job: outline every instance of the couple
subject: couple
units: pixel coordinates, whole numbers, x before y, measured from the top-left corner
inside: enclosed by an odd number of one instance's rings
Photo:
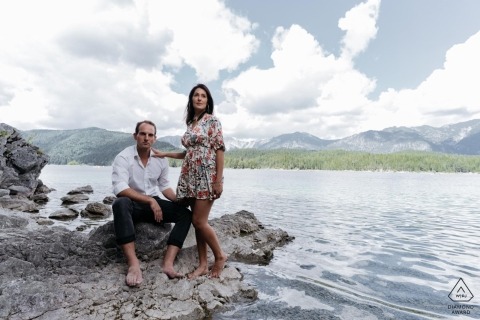
[[[197,84],[190,92],[186,112],[187,130],[182,138],[182,144],[187,150],[183,152],[161,152],[152,148],[156,138],[156,127],[154,123],[147,120],[137,123],[133,136],[137,145],[126,148],[116,156],[112,166],[112,177],[113,191],[117,198],[112,205],[113,210],[116,239],[124,254],[128,265],[126,280],[127,286],[138,286],[143,280],[142,272],[135,250],[135,234],[134,223],[140,221],[156,223],[175,223],[167,242],[167,247],[162,267],[163,271],[170,279],[184,277],[174,270],[174,261],[185,240],[192,222],[194,226],[200,265],[187,277],[191,279],[208,274],[212,277],[219,277],[228,258],[221,248],[214,229],[208,224],[208,217],[214,201],[221,196],[223,189],[224,144],[221,125],[217,118],[212,115],[214,107],[213,99],[208,88],[202,84]],[[182,166],[176,193],[169,187],[168,174],[168,162],[165,157],[183,159]],[[216,259],[209,274],[207,256],[207,244],[211,249]],[[159,198],[158,189],[162,194],[167,200]]]

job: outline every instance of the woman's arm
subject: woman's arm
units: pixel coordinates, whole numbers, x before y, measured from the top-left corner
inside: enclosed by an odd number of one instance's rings
[[[162,158],[169,157],[167,158],[180,159],[184,159],[186,154],[186,151],[180,152],[163,152],[159,150],[152,148],[152,150],[154,154],[153,156],[155,157]]]
[[[218,199],[221,195],[223,192],[223,181],[224,155],[224,151],[221,149],[217,149],[216,152],[216,180],[212,182],[213,196],[214,198]]]
[[[224,160],[224,152],[222,149],[218,149],[217,151],[216,149],[216,181],[214,182],[223,182],[223,178]]]

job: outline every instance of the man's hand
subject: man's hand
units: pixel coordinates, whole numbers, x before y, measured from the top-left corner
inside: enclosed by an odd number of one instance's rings
[[[156,222],[160,223],[163,219],[163,213],[157,201],[153,198],[151,198],[150,205],[151,208],[154,214],[154,218]]]

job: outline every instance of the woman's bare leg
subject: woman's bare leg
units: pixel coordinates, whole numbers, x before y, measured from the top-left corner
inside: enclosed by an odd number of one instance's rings
[[[213,228],[208,223],[208,217],[214,201],[208,200],[199,200],[197,199],[193,208],[192,222],[195,228],[199,257],[199,268],[193,272],[195,273],[201,273],[202,275],[208,273],[208,264],[205,266],[207,262],[207,249],[206,245],[208,244],[213,253],[215,258],[215,262],[210,273],[210,277],[219,277],[223,269],[227,259],[226,255],[221,248],[216,234]]]
[[[188,278],[190,279],[194,279],[200,276],[208,274],[207,242],[206,242],[201,233],[199,230],[195,229],[195,234],[197,245],[198,256],[199,260],[199,264],[197,268],[192,272],[188,274]]]
[[[197,230],[194,223],[195,230],[195,234],[197,247],[199,262],[199,264],[196,269],[192,272],[187,275],[188,279],[194,279],[200,276],[208,274],[207,244],[201,234],[199,230]],[[194,211],[195,213],[195,208],[196,200],[192,199],[190,206],[192,211],[192,220]]]

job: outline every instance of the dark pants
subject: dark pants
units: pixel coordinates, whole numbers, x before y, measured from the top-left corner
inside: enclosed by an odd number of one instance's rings
[[[118,197],[112,205],[114,220],[114,225],[117,244],[122,245],[136,240],[134,224],[138,222],[144,222],[157,223],[154,218],[154,214],[149,205],[132,201],[129,197]],[[166,245],[173,245],[182,248],[184,242],[190,228],[192,217],[191,211],[184,206],[179,205],[173,202],[154,197],[162,209],[163,217],[162,223],[175,223],[174,227],[171,232]]]

